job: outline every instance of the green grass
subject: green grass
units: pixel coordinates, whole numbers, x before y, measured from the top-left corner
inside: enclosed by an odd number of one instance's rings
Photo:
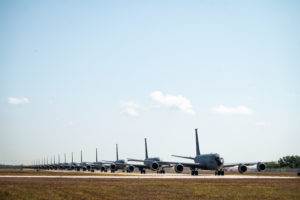
[[[269,200],[300,199],[300,179],[85,179],[47,178],[0,178],[0,199],[5,200],[18,199],[22,200],[33,199],[49,199],[54,200],[67,199],[113,199],[111,200],[121,199],[202,199],[219,200],[220,199],[241,200],[245,199],[250,200],[265,199]]]

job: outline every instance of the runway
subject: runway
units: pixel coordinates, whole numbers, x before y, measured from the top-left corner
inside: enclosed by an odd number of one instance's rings
[[[138,174],[116,174],[114,175],[92,175],[94,176],[87,175],[83,175],[75,176],[71,175],[61,176],[53,175],[55,176],[16,176],[14,175],[0,176],[0,178],[55,178],[76,179],[294,179],[298,177],[278,176],[265,176],[243,175],[226,175],[222,176],[208,175],[207,174],[203,175],[194,176],[183,174],[163,174],[165,175],[159,174],[142,174],[144,175]]]

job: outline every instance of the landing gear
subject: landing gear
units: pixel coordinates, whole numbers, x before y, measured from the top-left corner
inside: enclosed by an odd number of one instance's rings
[[[198,171],[197,170],[192,170],[191,173],[192,176],[195,176],[193,175],[198,176]]]
[[[91,172],[95,172],[95,170],[93,169],[91,169]]]
[[[116,171],[112,170],[111,169],[111,173],[114,173]]]
[[[215,171],[215,176],[224,176],[224,171]]]
[[[157,171],[158,175],[160,173],[161,174],[165,174],[165,170],[164,169]]]
[[[142,173],[140,174],[145,174],[147,172],[143,169],[139,171]]]

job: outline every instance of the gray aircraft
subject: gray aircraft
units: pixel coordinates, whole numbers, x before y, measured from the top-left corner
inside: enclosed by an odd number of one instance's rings
[[[129,172],[133,172],[134,170],[134,166],[132,165],[127,164],[124,159],[119,159],[118,154],[118,144],[116,144],[116,161],[108,161],[106,162],[110,162],[110,167],[109,165],[111,172],[112,173],[113,173],[118,170],[121,169],[124,173],[126,170],[129,174]]]
[[[228,164],[224,164],[224,160],[220,155],[216,153],[212,154],[200,154],[200,151],[198,137],[197,129],[195,129],[196,143],[196,156],[194,157],[181,156],[173,155],[171,156],[182,158],[193,160],[194,160],[194,163],[174,162],[169,162],[167,163],[174,164],[175,164],[174,169],[177,173],[181,173],[184,169],[184,167],[186,167],[190,168],[192,176],[193,175],[198,175],[198,169],[205,170],[215,170],[215,175],[224,175],[224,170],[222,169],[229,167],[237,166],[240,173],[243,173],[247,171],[247,166],[256,165],[258,171],[262,171],[266,168],[264,163],[259,162],[251,163],[242,163]]]
[[[165,173],[164,167],[165,168],[170,167],[170,165],[165,163],[166,162],[161,161],[159,157],[155,157],[149,158],[148,155],[147,140],[145,137],[145,160],[137,159],[128,158],[128,161],[142,162],[145,164],[133,164],[133,166],[139,169],[142,174],[144,173],[144,174],[146,173],[145,169],[150,169],[154,171],[157,171],[157,173]]]
[[[96,170],[99,170],[103,172],[107,172],[107,168],[109,168],[109,165],[106,164],[110,164],[112,163],[103,162],[99,162],[98,159],[98,150],[96,147],[96,162],[90,163],[87,164],[87,170],[93,172]]]
[[[82,169],[82,171],[85,171],[89,168],[87,167],[91,164],[88,162],[83,162],[82,149],[81,152],[81,162],[76,164],[75,167],[76,170],[79,171]]]
[[[78,169],[76,168],[80,165],[79,164],[74,162],[73,159],[73,151],[71,154],[71,163],[66,163],[65,167],[66,165],[66,168],[64,169],[73,170]]]

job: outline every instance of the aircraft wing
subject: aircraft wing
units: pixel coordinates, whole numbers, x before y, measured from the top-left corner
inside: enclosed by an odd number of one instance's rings
[[[247,166],[257,165],[257,164],[261,162],[242,162],[240,163],[234,163],[224,164],[223,166],[224,168],[228,167],[232,167],[237,166],[241,164]]]
[[[145,161],[140,159],[135,159],[127,158],[128,161],[143,162]]]
[[[105,164],[110,164],[116,162],[114,161],[110,161],[104,160],[100,163]]]
[[[181,158],[194,160],[194,157],[186,156],[173,155],[171,156]]]
[[[149,169],[149,166],[141,164],[132,164],[134,167],[140,169],[138,170],[145,169]],[[131,164],[130,163],[130,165],[131,165]]]
[[[168,165],[172,166],[171,165],[173,166],[177,164],[181,164],[185,167],[199,168],[201,167],[200,163],[191,163],[177,162],[173,162],[161,161],[157,163],[160,163],[158,164],[164,165]]]

